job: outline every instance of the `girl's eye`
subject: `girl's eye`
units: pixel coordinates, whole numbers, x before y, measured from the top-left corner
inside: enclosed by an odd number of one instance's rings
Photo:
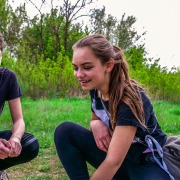
[[[89,70],[93,67],[84,67],[84,69]]]
[[[78,69],[78,67],[74,66],[73,67],[74,71],[77,71]]]

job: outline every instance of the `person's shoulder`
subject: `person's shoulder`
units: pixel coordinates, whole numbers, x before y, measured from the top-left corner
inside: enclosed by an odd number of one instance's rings
[[[16,77],[16,73],[13,71],[9,69],[5,68],[3,68],[3,70],[4,76],[11,77]]]
[[[4,72],[4,73],[13,74],[11,75],[15,75],[17,74],[13,71],[9,69],[5,68],[3,69],[5,69]]]
[[[11,70],[6,68],[2,68],[1,70],[2,76],[3,80],[2,78],[2,83],[8,83],[6,82],[12,83],[17,82],[17,76],[15,72]]]
[[[0,73],[9,74],[15,74],[15,72],[7,68],[0,68]]]
[[[140,89],[140,93],[142,101],[143,102],[150,101],[149,97],[148,96],[144,90],[141,91]]]

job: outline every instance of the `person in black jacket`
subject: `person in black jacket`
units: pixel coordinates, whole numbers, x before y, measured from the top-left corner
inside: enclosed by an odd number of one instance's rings
[[[39,151],[39,144],[37,139],[32,135],[28,133],[25,133],[25,124],[23,118],[20,99],[20,96],[22,96],[22,93],[20,88],[18,82],[16,75],[14,72],[6,68],[0,68],[0,116],[2,112],[5,102],[8,101],[11,114],[13,123],[12,130],[4,130],[0,129],[0,179],[4,180],[9,179],[9,178],[5,170],[6,169],[15,165],[20,164],[27,162],[31,160],[37,156]],[[0,63],[1,65],[3,46],[4,46],[4,42],[2,34],[0,32]]]

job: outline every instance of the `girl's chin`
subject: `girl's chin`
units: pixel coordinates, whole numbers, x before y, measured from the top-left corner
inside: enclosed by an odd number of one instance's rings
[[[86,86],[82,86],[82,89],[86,91],[90,91],[91,90],[95,88],[91,86],[92,87],[88,86],[90,87]]]
[[[89,91],[93,89],[91,88],[82,86],[82,89],[86,91]]]

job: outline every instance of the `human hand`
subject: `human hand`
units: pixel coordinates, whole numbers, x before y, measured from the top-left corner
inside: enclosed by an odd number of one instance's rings
[[[10,152],[9,153],[9,157],[16,157],[20,155],[22,149],[21,142],[20,144],[21,139],[17,137],[11,136],[10,140],[9,141],[11,145]]]
[[[10,142],[4,139],[0,139],[0,159],[4,159],[8,157],[9,155],[10,150],[11,146],[11,144],[9,143]]]
[[[112,129],[110,129],[100,120],[92,120],[90,123],[91,130],[93,134],[97,147],[102,150],[106,152],[108,151],[109,145],[113,134],[111,130]]]

